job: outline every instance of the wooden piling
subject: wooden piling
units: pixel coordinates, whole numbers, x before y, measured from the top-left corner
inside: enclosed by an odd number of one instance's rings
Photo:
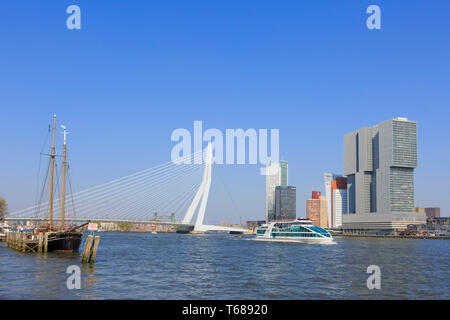
[[[44,240],[44,253],[47,253],[48,251],[48,233],[45,233]]]
[[[100,240],[100,236],[95,236],[94,238],[94,242],[93,247],[91,251],[91,256],[89,260],[89,263],[94,263],[96,255]]]
[[[83,252],[82,259],[82,263],[85,263],[89,261],[89,258],[91,250],[93,237],[92,235],[88,235],[86,239],[86,240]]]
[[[26,242],[27,238],[27,236],[25,232],[24,231],[21,235],[21,248],[22,252],[26,252],[27,248]]]
[[[40,254],[43,250],[43,242],[44,240],[43,233],[40,232],[38,236],[38,251]]]

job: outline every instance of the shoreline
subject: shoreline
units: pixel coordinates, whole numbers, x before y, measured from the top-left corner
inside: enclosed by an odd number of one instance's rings
[[[450,236],[410,236],[390,235],[382,235],[362,234],[332,234],[333,238],[336,237],[357,237],[378,238],[388,238],[409,239],[423,239],[442,240],[450,240]]]

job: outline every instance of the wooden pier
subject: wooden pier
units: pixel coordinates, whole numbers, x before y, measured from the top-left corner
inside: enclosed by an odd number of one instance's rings
[[[35,234],[26,232],[18,231],[10,231],[6,233],[6,239],[7,247],[23,252],[35,252],[33,253],[40,252],[46,252],[48,245],[48,235],[43,233]]]

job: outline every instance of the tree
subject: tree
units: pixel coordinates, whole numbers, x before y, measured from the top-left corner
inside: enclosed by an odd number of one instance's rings
[[[4,218],[6,216],[8,212],[7,203],[5,199],[1,197],[0,198],[0,219]]]

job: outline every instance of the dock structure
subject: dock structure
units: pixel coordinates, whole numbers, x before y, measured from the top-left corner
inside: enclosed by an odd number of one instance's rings
[[[42,246],[47,244],[40,240],[42,237],[42,232],[38,235],[26,232],[18,231],[10,231],[6,233],[6,239],[7,247],[23,252],[42,252]],[[44,238],[48,241],[48,236]]]

